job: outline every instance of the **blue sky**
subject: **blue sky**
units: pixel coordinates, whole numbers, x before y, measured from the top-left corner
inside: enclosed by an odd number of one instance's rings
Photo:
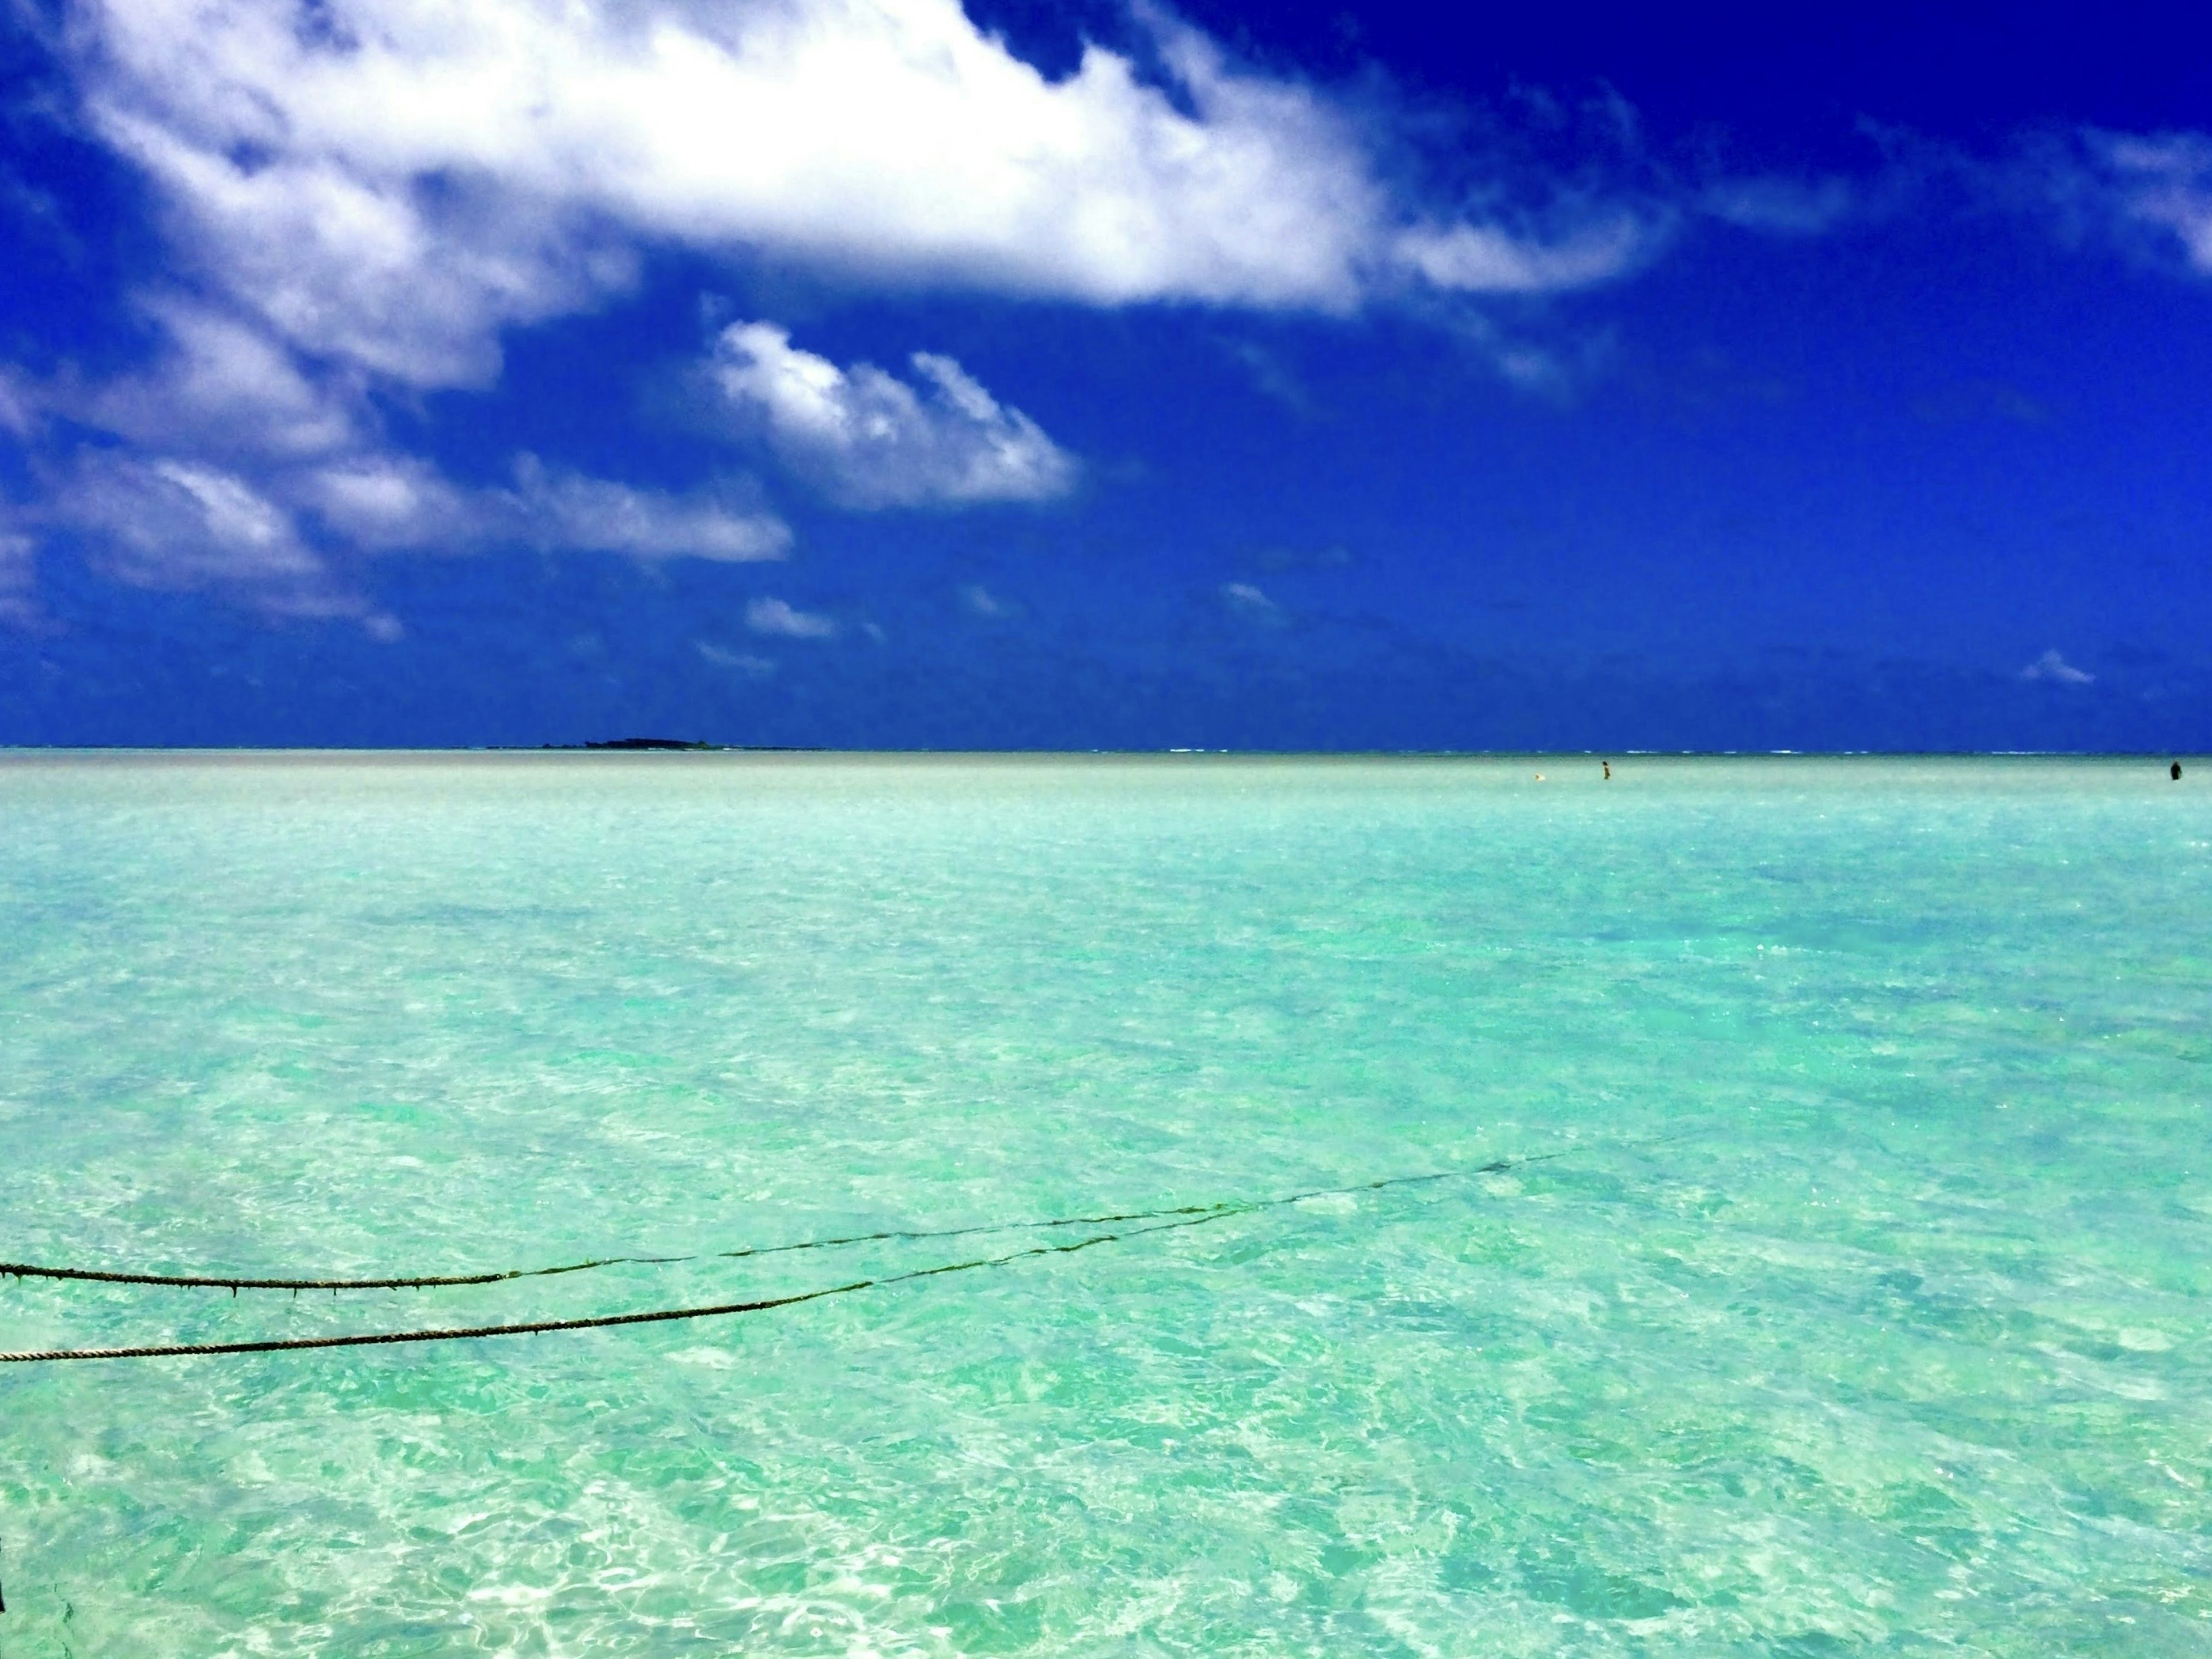
[[[1426,6],[986,4],[941,0],[22,0],[0,50],[0,743],[538,744],[647,732],[747,744],[962,747],[2202,748],[2211,745],[2212,27],[2107,5],[1929,21],[1903,7],[1799,15],[1553,8],[1492,15]]]

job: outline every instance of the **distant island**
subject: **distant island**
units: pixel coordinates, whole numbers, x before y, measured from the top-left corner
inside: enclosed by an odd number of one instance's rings
[[[590,741],[579,744],[542,744],[542,749],[571,750],[664,750],[714,751],[724,746],[703,741],[685,740],[656,737],[632,736],[609,740]]]
[[[724,744],[704,741],[643,736],[631,736],[617,738],[560,744],[547,743],[537,746],[539,751],[569,752],[599,751],[764,752],[818,752],[810,746],[784,745]]]

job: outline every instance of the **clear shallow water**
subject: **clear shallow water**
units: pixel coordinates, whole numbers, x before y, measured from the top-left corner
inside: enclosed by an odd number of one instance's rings
[[[1512,1174],[1340,1200],[732,1321],[413,1348],[0,1370],[0,1655],[95,1654],[2212,1654],[2212,804],[2145,763],[1627,760],[1601,785],[1593,763],[518,757],[0,760],[0,1256],[192,1271],[444,1272],[1232,1198],[1564,1151]],[[191,1340],[586,1314],[774,1293],[978,1253],[959,1241],[597,1273],[477,1290],[313,1298],[0,1284],[0,1347]]]

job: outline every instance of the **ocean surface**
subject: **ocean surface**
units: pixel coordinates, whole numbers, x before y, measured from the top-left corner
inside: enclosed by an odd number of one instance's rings
[[[1227,1202],[1445,1173],[1141,1234],[1132,1222],[609,1268],[465,1289],[299,1295],[0,1280],[0,1350],[211,1341],[573,1317],[769,1297],[1121,1231],[1120,1240],[726,1319],[411,1346],[0,1367],[0,1656],[163,1655],[2212,1655],[2212,766],[2171,783],[2162,761],[1762,759],[1581,759],[888,758],[722,755],[224,757],[0,757],[0,1258],[39,1263],[268,1276],[455,1273]]]

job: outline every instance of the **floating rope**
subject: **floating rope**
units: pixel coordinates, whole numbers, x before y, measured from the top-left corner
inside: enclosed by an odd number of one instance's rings
[[[1005,1255],[863,1279],[781,1297],[720,1304],[625,1314],[468,1328],[434,1328],[310,1338],[264,1340],[228,1343],[0,1352],[0,1364],[50,1363],[64,1361],[191,1357],[456,1340],[665,1322],[755,1313],[937,1276],[1000,1266],[1027,1257],[1070,1253],[1149,1232],[1197,1225],[1236,1213],[1224,1210],[1200,1217],[1120,1233],[1098,1234],[1070,1243],[1037,1246]]]
[[[1028,1258],[1072,1253],[1152,1233],[1185,1229],[1324,1197],[1346,1195],[1504,1171],[1567,1155],[1558,1152],[1464,1169],[1394,1177],[1259,1200],[1136,1212],[1118,1219],[1170,1218],[1146,1226],[1093,1235],[1071,1243],[1034,1246],[1002,1255],[870,1278],[786,1296],[724,1304],[572,1319],[238,1342],[0,1352],[0,1364],[91,1360],[195,1357],[471,1340],[741,1316],[949,1274],[1002,1266]],[[890,1232],[870,1237],[928,1237],[1001,1230],[1080,1224],[1079,1218],[927,1232]],[[401,1281],[484,1283],[525,1276],[518,1272],[457,1281]],[[803,1249],[861,1240],[824,1240],[771,1249]],[[55,1275],[86,1279],[93,1274],[56,1270]],[[722,1255],[766,1254],[766,1249]],[[185,1280],[192,1285],[228,1281]]]
[[[111,1359],[195,1357],[459,1340],[742,1316],[954,1273],[1004,1266],[1024,1259],[1074,1252],[1158,1232],[1190,1228],[1326,1197],[1343,1196],[1506,1171],[1563,1158],[1588,1147],[1570,1147],[1515,1159],[1498,1159],[1480,1165],[1314,1189],[1267,1199],[1171,1207],[1093,1218],[1068,1218],[940,1230],[899,1230],[689,1256],[612,1258],[558,1267],[458,1277],[355,1281],[260,1280],[118,1274],[87,1270],[0,1267],[20,1276],[198,1287],[264,1288],[392,1288],[491,1283],[631,1261],[647,1263],[731,1258],[882,1240],[946,1237],[997,1231],[1152,1219],[1155,1224],[1097,1234],[1070,1243],[1033,1246],[1006,1254],[869,1278],[785,1296],[739,1302],[571,1319],[238,1342],[0,1352],[0,1364]],[[1692,1129],[1621,1146],[1639,1150],[1685,1139],[1701,1131]]]
[[[653,1256],[629,1255],[595,1259],[544,1267],[456,1275],[376,1279],[295,1279],[169,1275],[0,1262],[0,1276],[184,1288],[343,1291],[442,1288],[487,1285],[537,1277],[556,1276],[623,1265],[667,1265],[707,1260],[735,1259],[879,1242],[939,1239],[1002,1231],[1103,1224],[1165,1216],[1196,1216],[1233,1208],[1230,1204],[1215,1204],[1112,1214],[985,1224],[944,1230],[895,1230],[690,1255]]]
[[[1491,1173],[1565,1156],[1562,1152],[1498,1161],[1475,1168],[1402,1176],[1267,1199],[932,1230],[893,1230],[681,1255],[628,1255],[594,1259],[550,1267],[457,1275],[370,1279],[301,1279],[173,1275],[0,1262],[0,1276],[174,1288],[307,1290],[331,1291],[460,1287],[567,1274],[622,1265],[668,1265],[701,1261],[738,1259],[875,1243],[936,1240],[1006,1231],[1048,1230],[1174,1218],[1210,1218],[1285,1206],[1313,1199]]]

